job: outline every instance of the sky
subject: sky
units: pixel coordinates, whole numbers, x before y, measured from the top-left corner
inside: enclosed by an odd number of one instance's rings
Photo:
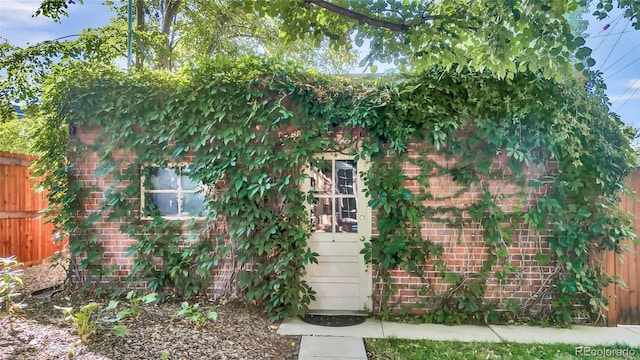
[[[611,109],[620,115],[624,122],[640,129],[640,30],[633,29],[631,22],[621,16],[622,11],[615,11],[606,19],[600,21],[589,15],[584,18],[590,21],[587,31],[586,45],[593,50],[592,56],[596,61],[594,69],[602,72],[607,88],[607,94],[611,103]]]
[[[611,109],[620,115],[623,121],[640,129],[640,30],[633,30],[630,22],[622,17],[619,11],[614,11],[609,18],[599,21],[589,15],[585,16],[590,23],[588,30],[587,45],[593,49],[592,55],[596,61],[595,69],[602,71],[607,87],[607,94],[611,103]],[[99,27],[107,24],[111,16],[101,0],[85,0],[83,5],[70,5],[68,18],[63,17],[60,23],[55,23],[50,19],[41,16],[35,18],[31,16],[38,7],[41,0],[0,0],[0,41],[8,40],[10,44],[20,46],[77,34],[84,28]]]
[[[70,5],[68,9],[69,17],[63,17],[60,23],[56,23],[52,20],[42,16],[32,17],[42,0],[0,0],[0,37],[9,41],[11,45],[23,46],[27,43],[32,44],[65,36],[80,34],[82,29],[91,27],[96,28],[107,24],[111,16],[108,12],[108,8],[102,5],[102,0],[85,0],[85,5]]]

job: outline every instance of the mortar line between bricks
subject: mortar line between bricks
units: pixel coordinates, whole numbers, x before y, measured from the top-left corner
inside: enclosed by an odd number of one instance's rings
[[[500,336],[492,327],[491,325],[487,325],[487,326],[501,341],[505,341],[505,339]]]

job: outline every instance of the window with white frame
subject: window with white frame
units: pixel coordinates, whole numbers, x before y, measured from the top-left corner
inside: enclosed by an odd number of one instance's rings
[[[150,166],[144,170],[145,174],[142,179],[141,184],[141,213],[144,218],[149,218],[158,215],[167,218],[202,218],[206,216],[205,205],[205,188],[202,183],[192,180],[189,176],[189,169],[188,165],[170,165],[166,167]]]

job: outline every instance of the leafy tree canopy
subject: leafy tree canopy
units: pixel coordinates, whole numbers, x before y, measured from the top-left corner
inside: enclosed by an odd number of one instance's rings
[[[251,12],[245,12],[236,6],[232,6],[232,0],[132,0],[134,16],[134,32],[137,67],[145,66],[175,70],[195,60],[200,61],[219,55],[240,57],[246,55],[264,54],[277,55],[325,70],[335,72],[344,71],[353,61],[353,53],[341,49],[329,48],[324,40],[313,46],[309,46],[311,38],[302,34],[297,40],[284,43],[280,35],[281,24],[278,19]],[[70,4],[83,4],[85,0],[44,0],[33,16],[47,16],[58,22],[64,16],[68,16],[67,9]],[[112,22],[126,27],[128,0],[110,0],[104,2],[117,13]]]
[[[7,152],[25,154],[33,153],[32,146],[34,139],[33,132],[37,122],[32,118],[25,118],[21,119],[15,118],[10,120],[0,121],[0,151]]]
[[[558,78],[572,73],[573,59],[577,57],[588,65],[596,63],[590,57],[591,50],[585,46],[584,38],[574,36],[565,15],[586,4],[586,0],[537,0],[505,1],[483,0],[470,1],[464,0],[431,1],[407,0],[235,0],[246,11],[252,11],[282,19],[284,24],[283,37],[291,42],[304,34],[312,34],[320,38],[330,38],[336,45],[349,47],[353,38],[358,46],[370,41],[370,52],[361,64],[393,63],[401,67],[409,67],[419,71],[436,63],[450,68],[457,65],[460,69],[466,64],[479,70],[488,68],[500,77],[512,78],[514,73],[530,70],[542,70],[545,76]],[[626,10],[625,15],[636,28],[640,28],[637,21],[640,5],[634,0],[600,0],[597,5],[596,16],[603,18],[617,6]]]
[[[192,62],[197,62],[221,55],[233,57],[256,54],[268,54],[292,60],[330,72],[342,72],[353,62],[354,54],[343,48],[329,48],[327,42],[323,42],[317,47],[308,45],[308,39],[303,36],[300,40],[284,43],[279,35],[280,21],[253,13],[246,13],[226,0],[211,1],[207,0],[135,0],[133,42],[135,66],[156,69],[176,70]],[[40,98],[42,84],[55,66],[78,60],[108,64],[125,57],[127,53],[127,0],[104,2],[115,14],[110,23],[104,27],[84,30],[81,34],[20,47],[10,44],[7,40],[0,43],[0,87],[0,112],[11,118],[11,102],[37,103]],[[50,16],[54,21],[60,21],[62,16],[67,16],[68,5],[83,4],[84,0],[44,0],[34,15]]]
[[[187,8],[182,26],[189,27],[197,37],[203,26],[190,24],[202,23],[200,18],[188,15],[207,13],[208,9],[220,14],[218,7],[232,4],[234,8],[241,9],[244,15],[234,14],[230,20],[244,17],[276,19],[275,27],[263,35],[276,35],[289,44],[315,42],[316,48],[329,41],[333,47],[350,49],[353,42],[360,46],[368,42],[371,50],[360,65],[370,65],[375,70],[375,62],[391,63],[403,69],[423,70],[435,64],[462,69],[465,64],[479,70],[488,68],[499,77],[513,78],[514,74],[525,70],[542,71],[547,78],[554,77],[558,80],[567,75],[572,75],[574,64],[580,70],[595,63],[583,38],[573,32],[566,15],[588,4],[588,0],[511,0],[505,1],[483,0],[470,1],[464,0],[429,1],[419,0],[225,0],[214,2],[167,0],[144,1],[136,0],[136,6],[154,6],[162,10],[163,18],[182,7]],[[597,0],[594,16],[603,19],[616,7],[624,9],[624,16],[639,30],[640,3],[633,0]],[[43,0],[35,15],[44,15],[59,21],[61,16],[67,16],[68,4],[83,3],[83,0]],[[172,49],[168,40],[166,48]]]

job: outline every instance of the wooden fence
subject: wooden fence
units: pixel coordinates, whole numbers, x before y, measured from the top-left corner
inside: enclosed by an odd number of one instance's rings
[[[39,211],[47,207],[46,193],[37,193],[33,188],[38,181],[31,178],[30,166],[35,157],[31,156],[0,152],[0,257],[7,257],[11,255],[16,255],[19,261],[29,265],[41,262],[65,245],[61,242],[56,244],[53,240],[53,225],[45,224],[45,220],[40,216]]]
[[[618,286],[611,286],[606,289],[605,294],[609,300],[609,309],[605,313],[608,326],[627,325],[640,325],[640,277],[637,270],[640,269],[640,257],[638,253],[640,250],[640,245],[627,241],[625,244],[631,251],[625,253],[620,261],[616,255],[612,253],[607,254],[604,263],[606,273],[613,276],[619,276],[626,283],[626,288]],[[628,179],[628,187],[636,193],[637,198],[623,197],[619,207],[626,212],[633,216],[633,222],[636,233],[640,237],[640,169],[636,169]]]

